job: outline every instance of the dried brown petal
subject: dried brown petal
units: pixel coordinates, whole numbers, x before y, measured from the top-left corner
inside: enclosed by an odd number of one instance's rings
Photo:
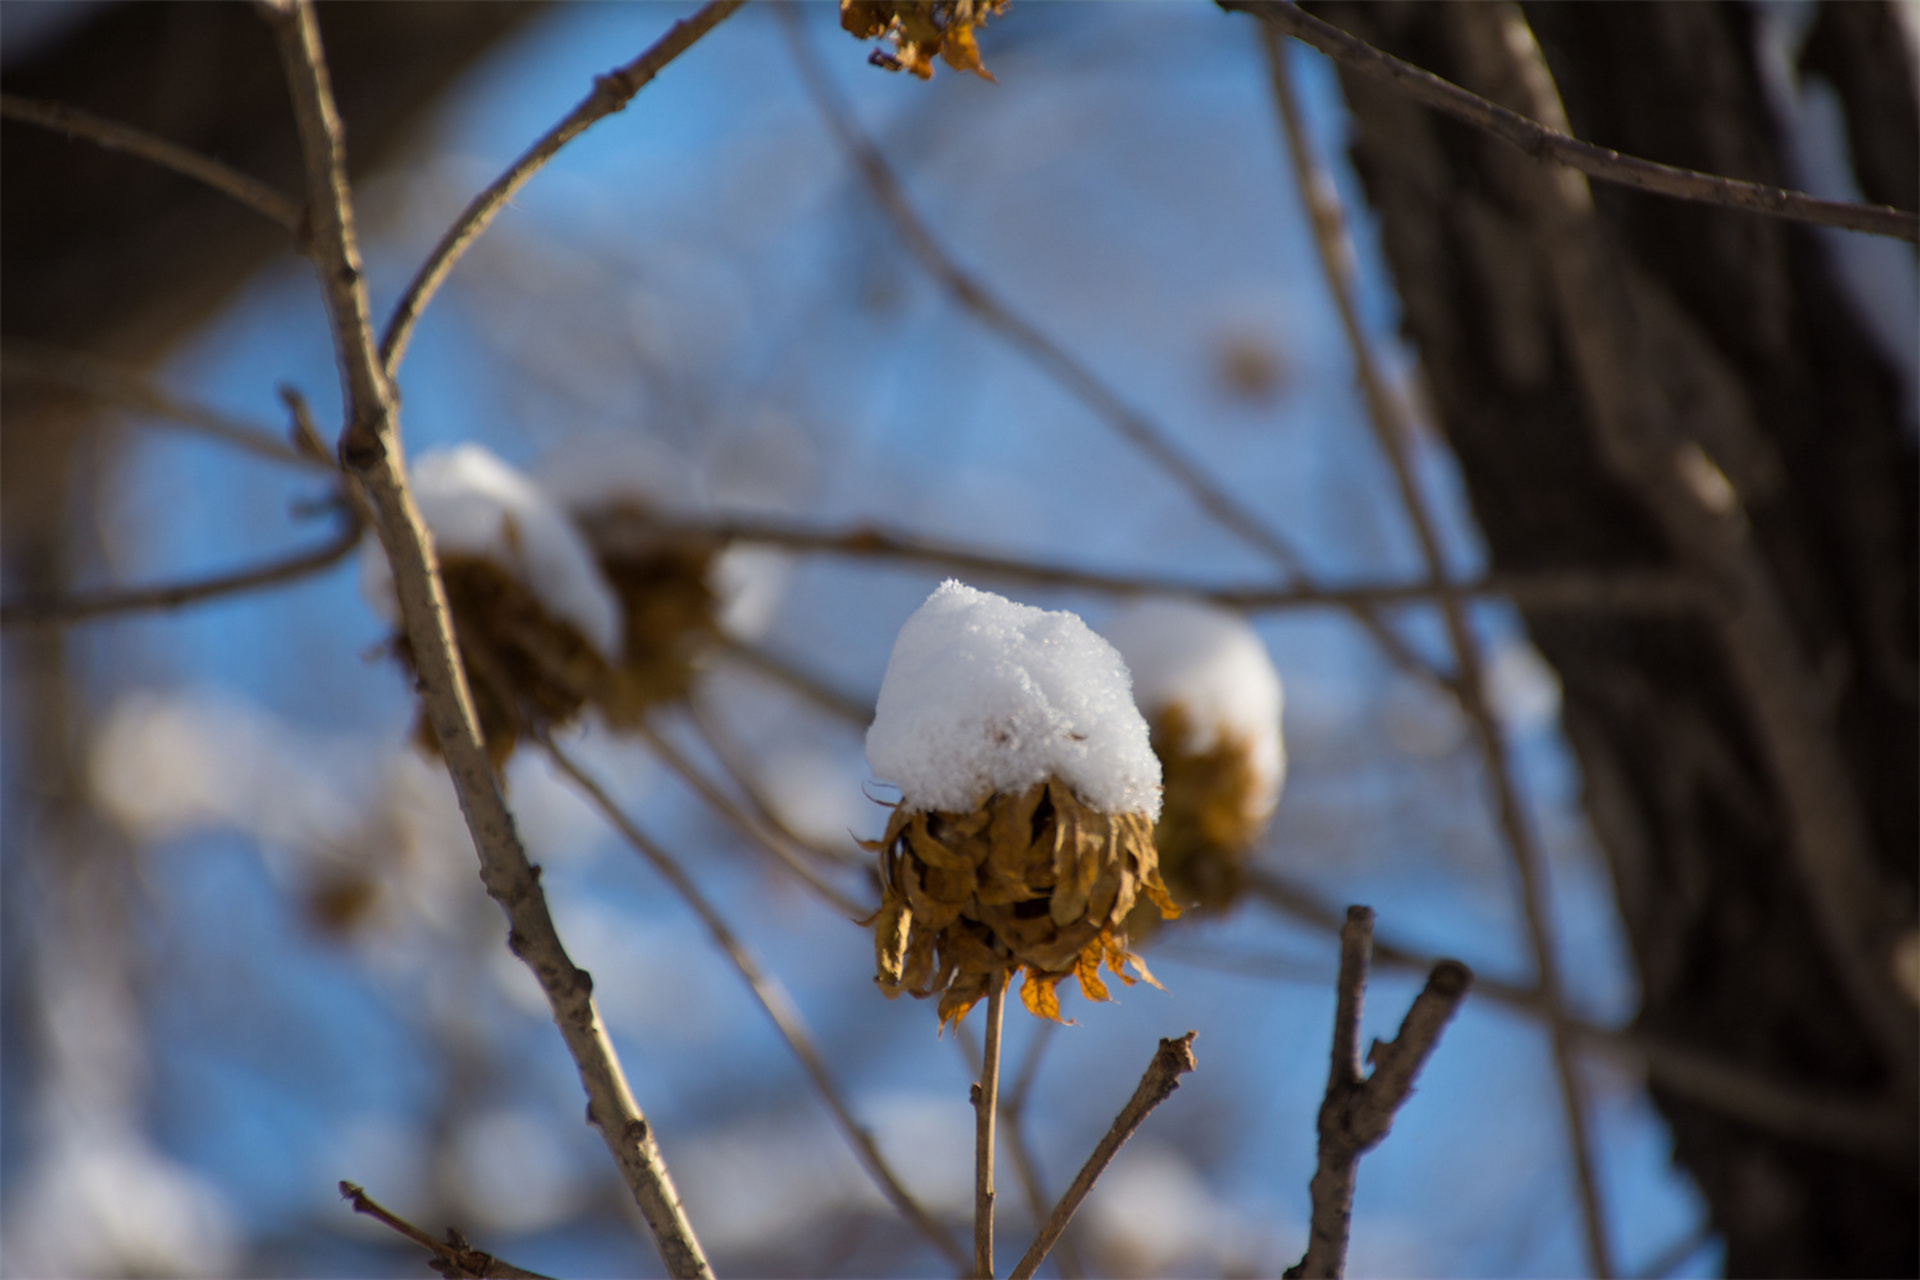
[[[1152,718],[1150,741],[1163,766],[1163,812],[1154,834],[1160,870],[1173,899],[1211,915],[1229,910],[1244,893],[1246,864],[1270,817],[1261,800],[1261,788],[1249,745],[1224,733],[1207,752],[1193,752],[1184,746],[1191,738],[1191,724],[1183,707],[1175,704]],[[1129,919],[1136,937],[1144,939],[1152,934],[1159,916],[1141,906]],[[1150,884],[1146,895],[1157,906],[1164,906]]]
[[[1003,13],[1009,0],[841,0],[841,27],[859,39],[885,37],[893,43],[893,53],[875,50],[869,61],[890,70],[905,70],[924,80],[933,75],[933,58],[940,57],[956,70],[970,71],[992,81],[993,77],[981,63],[975,31],[989,16]]]

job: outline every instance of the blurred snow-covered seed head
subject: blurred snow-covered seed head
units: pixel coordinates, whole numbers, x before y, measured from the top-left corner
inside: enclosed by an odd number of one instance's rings
[[[1177,901],[1222,910],[1239,896],[1244,862],[1273,815],[1284,780],[1285,758],[1281,733],[1282,687],[1266,648],[1254,631],[1237,613],[1191,601],[1156,599],[1129,604],[1116,615],[1106,632],[1133,672],[1135,698],[1148,721],[1165,777],[1165,806],[1156,834],[1163,872]]]

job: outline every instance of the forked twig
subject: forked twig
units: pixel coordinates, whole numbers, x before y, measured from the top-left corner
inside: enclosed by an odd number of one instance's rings
[[[375,348],[346,172],[342,131],[310,2],[261,4],[285,65],[305,167],[312,254],[326,298],[346,393],[348,420],[339,442],[342,464],[363,487],[390,564],[404,627],[413,650],[423,710],[438,741],[480,861],[483,885],[510,918],[509,946],[538,979],[588,1095],[588,1117],[601,1134],[648,1226],[670,1276],[710,1280],[711,1268],[686,1216],[647,1120],[636,1103],[591,995],[591,978],[568,957],[480,736],[470,689],[455,649],[446,595],[426,529],[411,496],[402,460],[395,397]]]
[[[1191,1048],[1197,1033],[1192,1031],[1177,1039],[1162,1039],[1154,1057],[1133,1094],[1040,1229],[1036,1239],[1010,1275],[1010,1280],[1031,1280],[1096,1181],[1121,1147],[1154,1109],[1179,1087],[1179,1076],[1197,1069],[1197,1062]]]
[[[1533,157],[1562,164],[1597,179],[1691,202],[1920,242],[1920,214],[1885,206],[1820,199],[1803,193],[1657,163],[1587,143],[1550,128],[1388,54],[1282,0],[1216,0],[1222,9],[1248,13],[1356,71],[1385,81],[1417,101],[1492,134]]]
[[[420,1228],[390,1211],[366,1194],[363,1188],[343,1179],[338,1185],[342,1198],[350,1201],[354,1211],[374,1218],[435,1256],[431,1266],[444,1277],[471,1280],[552,1280],[541,1273],[529,1271],[471,1246],[459,1231],[449,1227],[445,1242],[437,1240]]]
[[[1360,1048],[1360,1020],[1371,953],[1373,910],[1353,905],[1341,934],[1341,957],[1329,1077],[1318,1118],[1318,1163],[1310,1185],[1312,1208],[1308,1248],[1302,1260],[1284,1274],[1288,1277],[1328,1280],[1344,1275],[1358,1160],[1387,1136],[1395,1115],[1411,1093],[1412,1084],[1473,982],[1471,971],[1457,961],[1444,960],[1435,965],[1392,1042],[1375,1042],[1367,1056],[1375,1069],[1370,1077],[1363,1075]]]
[[[24,599],[0,603],[0,630],[28,627],[62,627],[126,614],[169,610],[263,589],[295,583],[325,571],[346,558],[360,543],[364,529],[350,513],[339,534],[320,546],[227,573],[160,585],[99,590],[48,599]]]
[[[246,206],[298,237],[303,233],[301,207],[265,183],[199,152],[145,131],[74,107],[0,93],[0,117],[31,123],[56,132],[92,141],[103,149],[132,155],[200,182]]]
[[[663,847],[642,832],[598,782],[549,738],[538,739],[550,758],[702,921],[716,945],[738,971],[807,1074],[858,1159],[881,1192],[905,1219],[956,1265],[965,1265],[966,1254],[948,1232],[916,1201],[892,1171],[869,1134],[854,1117],[799,1012],[778,980],[763,970],[725,920],[678,863]]]
[[[1026,1137],[1025,1126],[1027,1107],[1044,1053],[1058,1025],[1051,1021],[1039,1021],[1036,1026],[1012,1088],[1005,1093],[1000,1106],[1001,1134],[1022,1189],[1030,1219],[1037,1229],[1047,1219],[1048,1205],[1040,1170]],[[1062,1234],[1054,1246],[1051,1255],[1064,1280],[1076,1280],[1085,1273],[1070,1236]]]
[[[664,68],[743,4],[745,0],[711,0],[692,16],[675,22],[667,33],[634,60],[594,79],[593,90],[564,118],[551,128],[485,189],[472,200],[446,232],[410,282],[387,325],[380,347],[381,365],[390,379],[397,371],[420,315],[460,256],[478,238],[519,189],[563,147],[604,117],[622,110]]]
[[[1589,1261],[1602,1280],[1614,1272],[1579,1065],[1567,1022],[1542,858],[1507,750],[1505,736],[1488,699],[1485,658],[1458,596],[1441,596],[1440,609],[1458,677],[1453,691],[1470,725],[1493,796],[1495,816],[1517,874],[1529,946],[1548,1013],[1556,1079],[1568,1127]],[[1370,427],[1389,466],[1429,579],[1439,584],[1449,579],[1435,518],[1417,480],[1408,446],[1413,430],[1400,400],[1392,395],[1359,320],[1345,212],[1329,176],[1306,136],[1276,25],[1264,24],[1260,29],[1272,90],[1301,200],[1306,206],[1320,263],[1357,368]]]

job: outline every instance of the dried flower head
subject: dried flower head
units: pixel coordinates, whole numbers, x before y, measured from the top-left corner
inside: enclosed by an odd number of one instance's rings
[[[1241,617],[1225,610],[1185,601],[1144,601],[1119,613],[1107,631],[1134,671],[1135,691],[1151,726],[1151,743],[1164,771],[1163,811],[1155,834],[1162,872],[1176,901],[1208,913],[1228,910],[1244,891],[1246,863],[1274,813],[1284,776],[1284,753],[1280,736],[1281,687],[1262,642]],[[1158,921],[1150,913],[1135,912],[1135,936],[1145,937]]]
[[[1037,1016],[1060,1018],[1056,986],[1071,974],[1091,1000],[1109,998],[1098,968],[1104,963],[1127,983],[1123,963],[1148,976],[1128,949],[1127,916],[1142,899],[1178,914],[1160,879],[1152,834],[1159,803],[1159,772],[1119,654],[1073,614],[1036,610],[949,580],[906,622],[890,659],[868,743],[869,764],[903,791],[882,838],[868,846],[880,852],[883,904],[875,919],[878,982],[887,995],[939,996],[940,1023],[958,1021],[998,975],[1024,971],[1023,1002]]]
[[[987,79],[993,79],[980,60],[974,29],[1005,10],[1008,0],[841,0],[841,27],[859,39],[889,38],[895,47],[892,54],[876,49],[869,61],[888,70],[906,70],[924,80],[933,75],[933,57],[939,56],[956,70],[971,71]]]

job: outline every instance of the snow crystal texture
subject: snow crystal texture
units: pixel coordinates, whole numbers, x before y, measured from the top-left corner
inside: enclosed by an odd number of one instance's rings
[[[479,445],[465,444],[423,453],[409,469],[413,497],[441,555],[466,555],[489,559],[524,584],[554,617],[570,623],[605,656],[620,653],[622,627],[618,604],[581,535],[560,508],[528,478]],[[388,562],[377,544],[370,541],[362,557],[362,588],[369,602],[391,621],[399,621]]]
[[[1149,598],[1119,610],[1106,632],[1132,671],[1136,700],[1150,718],[1175,705],[1183,707],[1190,730],[1183,748],[1198,755],[1211,751],[1225,736],[1248,748],[1264,811],[1272,812],[1284,781],[1285,760],[1281,731],[1283,689],[1265,646],[1249,624],[1237,613],[1193,601]]]
[[[1082,802],[1101,812],[1159,814],[1161,771],[1131,692],[1129,672],[1119,653],[1073,613],[1044,611],[948,580],[905,622],[893,649],[867,739],[867,758],[876,776],[901,788],[903,804],[913,811],[970,812],[992,792],[1020,792],[1052,776],[1067,784]]]

